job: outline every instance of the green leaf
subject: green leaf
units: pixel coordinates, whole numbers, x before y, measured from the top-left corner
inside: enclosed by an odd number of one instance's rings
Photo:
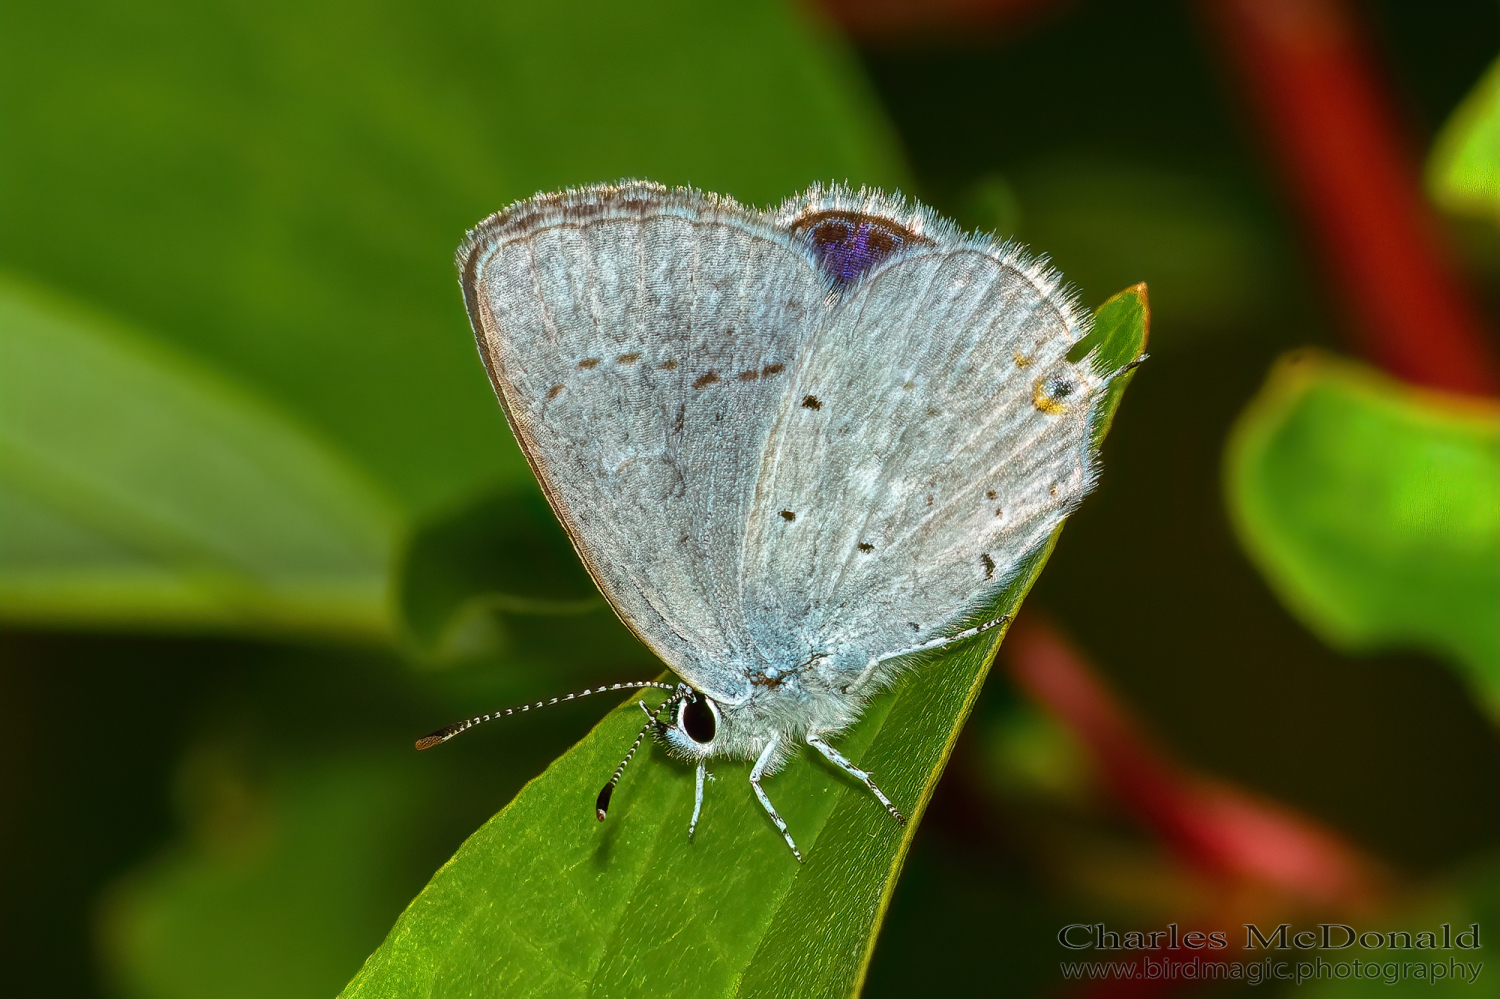
[[[390,635],[392,565],[397,521],[386,498],[335,452],[282,415],[225,381],[105,319],[0,275],[0,619],[8,622],[327,632],[367,636]]]
[[[189,415],[150,442],[156,464],[174,464],[173,480],[202,479],[196,493],[72,491],[63,483],[0,494],[0,527],[11,580],[0,600],[12,620],[138,627],[211,627],[256,632],[306,626],[380,633],[434,663],[489,656],[512,646],[514,617],[598,607],[595,591],[555,600],[537,576],[576,565],[571,551],[544,565],[520,528],[500,537],[482,516],[536,488],[477,360],[451,261],[465,228],[535,190],[639,175],[771,203],[820,178],[893,185],[905,179],[894,143],[847,50],[779,1],[647,0],[625,16],[604,0],[488,4],[233,0],[210,7],[178,0],[121,6],[92,0],[70,7],[20,0],[7,5],[0,40],[0,262],[163,339],[190,362],[233,375],[240,407],[284,411],[277,425],[339,467],[324,498],[306,470],[275,471],[287,496],[266,505],[231,481],[214,485],[202,447],[216,452]],[[38,390],[26,405],[59,407],[45,419],[77,454],[49,453],[49,460],[96,468],[95,444],[75,408]],[[285,506],[294,502],[338,512],[330,526],[299,526]],[[415,539],[396,580],[390,571],[392,536]],[[191,545],[160,525],[193,522]],[[134,336],[132,350],[165,357]],[[146,418],[126,413],[117,434]]]
[[[1146,332],[1150,329],[1151,312],[1146,284],[1139,283],[1111,297],[1095,313],[1092,330],[1068,354],[1075,363],[1086,356],[1092,356],[1094,369],[1106,372],[1118,371],[1143,358]],[[1106,398],[1096,411],[1093,428],[1093,443],[1097,452],[1112,423],[1120,401],[1132,376],[1128,371],[1125,376],[1114,378],[1108,387]]]
[[[1154,350],[1171,350],[1192,340],[1253,328],[1256,320],[1273,314],[1285,291],[1287,273],[1265,212],[1231,179],[1204,172],[1193,174],[1103,157],[1046,157],[1021,165],[1003,179],[993,174],[979,179],[969,191],[966,206],[970,223],[1048,250],[1048,256],[1092,304],[1119,287],[1151,277],[1152,305],[1168,340],[1157,337]]]
[[[916,667],[893,689],[878,697],[840,743],[842,751],[876,773],[887,793],[914,818],[899,828],[863,788],[805,754],[768,783],[768,790],[804,849],[806,865],[796,864],[747,787],[748,764],[720,763],[694,841],[684,835],[693,795],[692,771],[648,744],[627,772],[605,825],[592,818],[595,794],[641,726],[640,709],[624,703],[470,838],[424,889],[344,993],[345,999],[462,994],[521,996],[848,996],[860,987],[886,906],[919,819],[988,671],[999,636],[986,635]],[[1135,287],[1100,309],[1100,357],[1135,358],[1146,338],[1144,289]],[[998,603],[997,611],[1013,614],[1051,552],[1051,542],[1035,555]]]
[[[606,604],[576,556],[571,543],[537,489],[516,489],[494,494],[425,525],[411,542],[401,574],[402,614],[418,657],[435,666],[498,654],[512,644],[504,618],[510,615],[572,616],[602,610]]]
[[[333,994],[371,946],[412,888],[404,856],[420,850],[428,815],[441,810],[436,782],[412,761],[366,754],[280,767],[265,783],[255,780],[233,753],[209,745],[193,752],[185,768],[192,813],[192,838],[167,850],[113,887],[102,904],[101,937],[116,992],[129,997],[220,997],[224,999],[315,999]]]
[[[1403,645],[1432,651],[1462,666],[1478,692],[1500,711],[1500,410],[1491,404],[1410,388],[1360,366],[1309,352],[1283,358],[1241,417],[1229,441],[1225,457],[1226,498],[1242,544],[1288,608],[1332,646],[1355,652]]]
[[[1453,212],[1500,221],[1500,60],[1498,58],[1450,117],[1437,138],[1427,164],[1427,186],[1432,197],[1442,207]]]
[[[357,461],[410,514],[422,520],[502,483],[530,480],[477,360],[451,261],[464,231],[490,213],[536,191],[632,176],[697,185],[757,202],[778,200],[817,179],[892,185],[904,180],[896,147],[849,54],[780,0],[650,0],[624,8],[607,0],[528,2],[280,0],[110,2],[87,0],[62,8],[46,0],[10,0],[0,36],[0,263],[129,320],[276,402]]]
[[[1384,942],[1387,946],[1367,948],[1357,945],[1345,949],[1297,954],[1287,972],[1295,974],[1297,961],[1314,964],[1320,956],[1329,967],[1321,977],[1303,985],[1295,994],[1306,999],[1467,999],[1493,991],[1500,951],[1494,928],[1500,924],[1500,859],[1493,854],[1465,865],[1390,916],[1359,921],[1358,931],[1381,933],[1380,940],[1367,938],[1368,943]],[[1406,939],[1398,937],[1396,947],[1389,946],[1391,932],[1409,934],[1414,945],[1423,931],[1433,934],[1437,949],[1405,948]],[[1461,936],[1477,922],[1479,947],[1442,947],[1445,923],[1450,929],[1449,940],[1470,945],[1472,939]],[[1347,935],[1331,930],[1331,940],[1340,941]],[[1352,965],[1357,961],[1360,965],[1357,975]]]

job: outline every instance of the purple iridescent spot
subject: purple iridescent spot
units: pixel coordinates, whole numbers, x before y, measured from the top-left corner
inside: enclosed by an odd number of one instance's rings
[[[911,244],[925,244],[929,241],[887,219],[850,212],[823,212],[797,222],[794,229],[807,235],[823,269],[841,286],[851,283],[883,260]]]

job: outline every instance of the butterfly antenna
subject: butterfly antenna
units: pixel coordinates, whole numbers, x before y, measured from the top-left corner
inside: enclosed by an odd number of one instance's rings
[[[593,695],[621,690],[651,688],[675,691],[675,685],[656,681],[633,681],[605,685],[554,697],[550,699],[508,708],[457,722],[426,735],[416,741],[415,748],[420,751],[446,742],[458,735],[482,723]]]
[[[625,756],[599,794],[596,801],[596,816],[600,822],[605,820],[612,793],[622,776],[624,771],[646,737],[652,730],[661,728],[662,724],[656,715],[642,701],[638,703],[649,719],[639,733]]]

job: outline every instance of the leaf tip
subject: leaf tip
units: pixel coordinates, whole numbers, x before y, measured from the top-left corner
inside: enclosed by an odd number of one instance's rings
[[[1151,309],[1147,283],[1142,281],[1123,290],[1115,295],[1112,300],[1130,297],[1136,299],[1142,312],[1140,349],[1144,352],[1149,340],[1151,324]]]

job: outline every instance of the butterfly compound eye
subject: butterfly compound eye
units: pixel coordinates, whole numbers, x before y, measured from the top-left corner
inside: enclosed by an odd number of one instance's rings
[[[693,741],[701,745],[712,742],[716,734],[717,719],[715,713],[705,698],[700,696],[684,701],[679,712],[679,725]]]

